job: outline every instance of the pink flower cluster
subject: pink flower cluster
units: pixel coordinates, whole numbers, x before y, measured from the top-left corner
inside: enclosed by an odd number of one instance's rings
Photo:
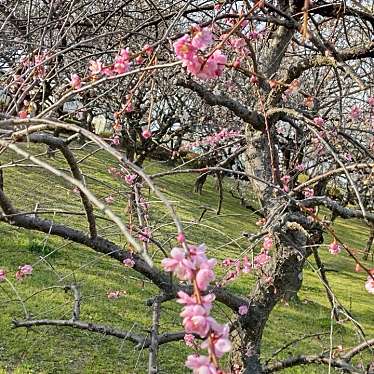
[[[323,127],[325,123],[324,119],[323,118],[319,116],[320,117],[317,117],[313,118],[313,121],[315,125],[319,127]]]
[[[48,70],[47,69],[46,64],[47,66],[47,62],[46,60],[50,57],[50,53],[46,51],[44,51],[40,54],[38,54],[31,57],[23,56],[21,57],[20,61],[24,68],[32,68],[34,71],[35,76],[42,78],[46,76]]]
[[[329,246],[329,251],[331,254],[336,255],[340,253],[341,252],[341,248],[339,244],[334,240]]]
[[[111,195],[108,196],[104,198],[105,203],[109,205],[113,204],[114,200],[115,200],[113,196]]]
[[[120,291],[116,290],[118,291],[109,291],[107,294],[107,298],[110,300],[118,299],[119,298],[126,295],[126,291]]]
[[[111,175],[121,179],[127,184],[130,186],[134,184],[137,177],[137,175],[135,174],[128,174],[126,170],[123,169],[119,170],[114,167],[110,167],[109,169],[108,167],[108,173],[111,174]]]
[[[32,274],[33,269],[31,265],[25,264],[26,265],[19,266],[18,270],[16,273],[16,278],[17,280],[21,280],[27,276]]]
[[[351,118],[354,120],[356,120],[360,118],[362,114],[361,110],[358,106],[354,105],[355,106],[352,106],[350,113]]]
[[[151,237],[152,237],[152,232],[150,228],[146,227],[145,227],[140,231],[139,236],[139,240],[143,241],[143,242],[147,243],[149,242]]]
[[[24,278],[29,275],[32,275],[33,269],[34,268],[30,265],[26,264],[25,265],[19,266],[15,276],[17,280],[21,280]],[[0,282],[4,281],[6,278],[6,272],[5,270],[0,268]]]
[[[187,70],[190,73],[203,80],[212,79],[221,76],[225,65],[227,61],[227,57],[218,49],[216,50],[206,58],[202,55],[202,51],[206,50],[213,41],[213,36],[211,32],[208,28],[202,28],[199,26],[194,26],[192,29],[192,38],[190,35],[186,34],[177,40],[173,45],[175,53],[178,59],[182,61],[183,65]]]
[[[239,131],[224,129],[222,129],[222,130],[214,134],[210,135],[199,141],[194,142],[187,145],[188,149],[201,146],[214,146],[219,143],[226,140],[240,136],[242,135]]]
[[[131,258],[127,258],[123,260],[123,263],[125,267],[133,268],[135,264],[135,261]]]
[[[234,267],[234,269],[230,270],[226,275],[224,279],[219,285],[223,285],[228,282],[235,280],[242,273],[246,274],[250,272],[255,269],[259,269],[266,265],[271,260],[271,256],[269,255],[269,251],[273,245],[273,239],[269,236],[265,236],[264,238],[261,252],[253,258],[253,261],[249,261],[248,257],[244,256],[242,261],[228,258],[224,259],[222,263],[223,267]]]
[[[288,191],[289,193],[289,183],[291,179],[292,178],[288,175],[283,175],[285,176],[281,177],[281,181],[283,185],[283,191],[287,193]]]
[[[232,347],[229,338],[229,329],[228,325],[220,325],[210,314],[215,296],[212,294],[202,295],[202,291],[207,291],[209,284],[216,278],[213,269],[216,263],[216,259],[208,259],[205,253],[205,245],[195,246],[189,244],[187,252],[180,248],[174,248],[171,252],[171,257],[163,260],[162,265],[165,271],[172,272],[182,281],[188,281],[192,283],[194,288],[194,294],[190,295],[182,291],[178,291],[178,297],[177,302],[183,305],[183,309],[180,315],[183,319],[183,323],[186,334],[185,337],[186,344],[191,346],[195,345],[194,340],[190,337],[197,335],[204,339],[200,347],[207,350],[210,355],[206,356],[197,354],[188,356],[186,366],[191,369],[196,374],[206,373],[217,374],[223,372],[218,368],[217,359],[221,357],[226,353],[230,351]]]

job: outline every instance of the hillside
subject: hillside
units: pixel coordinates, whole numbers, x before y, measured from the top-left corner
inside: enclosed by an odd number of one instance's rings
[[[85,321],[113,325],[119,328],[143,332],[150,328],[151,309],[145,305],[145,300],[154,294],[155,288],[132,271],[111,259],[85,248],[57,238],[30,232],[0,223],[0,267],[14,274],[19,264],[33,264],[34,274],[21,282],[12,282],[28,311],[37,318],[69,318],[73,298],[62,287],[67,284],[78,283],[83,297],[81,319]],[[146,373],[147,352],[119,339],[69,328],[39,327],[28,331],[24,329],[12,329],[12,318],[23,319],[23,309],[15,293],[7,283],[0,283],[1,312],[0,317],[0,366],[5,372],[26,373]],[[324,288],[318,277],[314,261],[311,257],[305,273],[298,301],[280,304],[272,315],[266,329],[262,355],[267,358],[289,341],[308,335],[314,335],[286,348],[278,357],[290,355],[320,353],[332,346],[335,352],[338,346],[347,349],[359,342],[355,325],[347,319],[338,324],[331,321],[329,306]],[[226,178],[222,213],[218,216],[209,209],[199,223],[202,206],[217,207],[217,197],[213,178],[208,179],[201,196],[193,193],[194,177],[184,174],[177,177],[170,176],[157,180],[157,184],[176,206],[185,226],[187,237],[197,243],[204,242],[208,248],[208,254],[222,260],[227,257],[237,258],[245,251],[248,244],[242,232],[255,232],[258,217],[243,207],[229,193],[230,180]],[[79,198],[68,185],[25,161],[23,166],[5,168],[5,192],[17,197],[20,207],[32,212],[37,202],[40,208],[81,213]],[[356,273],[352,262],[343,252],[338,256],[331,256],[327,249],[329,238],[319,252],[327,267],[329,281],[338,298],[361,325],[368,339],[374,337],[373,296],[367,293],[363,286],[366,276],[362,273]],[[88,184],[102,200],[111,193],[115,197],[114,210],[124,217],[126,213],[125,187],[107,173],[107,169],[114,164],[99,152],[80,162]],[[162,346],[160,350],[160,366],[163,373],[186,373],[182,363],[190,350],[181,342]],[[150,193],[149,200],[153,210],[151,218],[157,228],[153,236],[161,242],[175,245],[173,226],[161,203]],[[356,222],[338,220],[336,224],[337,233],[354,249],[363,249],[369,230]],[[175,302],[168,302],[163,309],[161,331],[182,331]],[[42,215],[59,222],[68,222],[79,228],[85,228],[85,223],[80,215],[50,213]],[[124,242],[111,222],[101,219],[99,231],[114,241]],[[229,286],[245,293],[253,281],[253,275],[245,275]],[[283,371],[290,373],[327,373],[327,367],[310,367]],[[159,163],[147,162],[145,171],[152,173],[169,168]],[[126,295],[116,300],[108,300],[107,293],[112,290],[124,291]],[[45,159],[61,168],[66,167],[57,154],[56,159]],[[6,153],[1,155],[2,164],[17,156]],[[224,316],[226,312],[217,305],[215,309],[216,316]],[[77,147],[76,154],[87,154]]]

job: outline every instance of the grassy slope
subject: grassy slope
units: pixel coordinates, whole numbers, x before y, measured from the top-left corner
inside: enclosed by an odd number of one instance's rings
[[[45,288],[77,282],[81,285],[83,299],[81,320],[114,325],[122,329],[147,330],[150,325],[150,309],[143,303],[156,290],[130,270],[111,260],[84,248],[62,240],[0,224],[0,266],[13,274],[19,264],[30,263],[34,265],[34,276],[14,284],[29,310],[35,318],[70,318],[71,296],[59,288]],[[11,318],[22,318],[22,308],[9,286],[2,282],[0,286],[0,364],[6,371],[48,373],[62,372],[71,373],[146,373],[147,355],[141,350],[134,350],[133,345],[113,338],[67,328],[41,327],[29,331],[11,329]],[[305,340],[287,349],[281,357],[302,352],[319,353],[330,345],[348,348],[358,342],[354,326],[349,322],[331,325],[329,309],[324,290],[313,269],[313,259],[305,272],[299,303],[279,304],[266,328],[262,353],[265,358],[289,341],[307,334],[322,333],[326,335]],[[157,184],[174,202],[185,224],[189,240],[207,243],[210,255],[220,259],[239,256],[247,247],[241,232],[254,232],[256,217],[239,205],[238,201],[226,193],[221,217],[209,211],[200,223],[195,223],[201,212],[201,205],[216,207],[217,194],[212,179],[207,182],[202,197],[192,193],[193,179],[186,175],[161,179]],[[37,201],[41,207],[79,211],[79,198],[72,193],[70,187],[56,178],[51,178],[38,168],[8,168],[5,173],[6,191],[10,192],[32,211]],[[339,299],[362,325],[369,338],[374,336],[372,297],[363,288],[365,275],[353,272],[353,263],[343,254],[333,258],[324,248],[321,252],[327,267],[338,271],[329,273],[330,282]],[[125,217],[124,187],[110,177],[106,171],[111,161],[97,154],[83,163],[83,170],[105,183],[100,185],[87,178],[89,184],[101,199],[113,192],[117,198],[113,210]],[[181,342],[161,347],[160,358],[162,373],[186,373],[181,363],[188,352]],[[337,222],[337,233],[353,248],[362,249],[367,236],[367,229],[356,222]],[[161,205],[153,195],[148,197],[155,209],[151,218],[158,223],[155,237],[161,241],[169,241],[174,235],[170,219]],[[163,311],[161,329],[180,331],[179,319],[175,303],[166,303]],[[100,221],[100,232],[119,243],[123,240],[110,222]],[[253,276],[246,275],[229,287],[246,293],[253,281]],[[78,216],[50,217],[84,229],[84,221]],[[125,290],[128,296],[110,302],[105,295],[110,290]],[[288,373],[327,373],[327,368],[309,368],[290,369]],[[159,165],[148,164],[147,172],[166,168]],[[59,157],[49,161],[60,167],[65,167]],[[217,319],[227,312],[216,306]],[[17,158],[13,155],[2,155],[2,161]],[[40,254],[55,253],[42,260]],[[333,332],[331,343],[329,334],[331,327]],[[32,294],[43,291],[28,299]]]

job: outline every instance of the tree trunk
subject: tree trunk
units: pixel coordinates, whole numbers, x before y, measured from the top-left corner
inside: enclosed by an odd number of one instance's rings
[[[240,316],[234,325],[235,329],[233,333],[234,351],[232,358],[232,367],[241,358],[241,364],[245,374],[261,374],[262,370],[260,359],[262,335],[270,314],[275,306],[282,298],[296,295],[302,284],[303,269],[306,258],[312,254],[312,245],[323,242],[322,231],[318,224],[307,220],[301,212],[295,211],[290,207],[281,217],[273,211],[272,205],[276,197],[276,191],[273,187],[271,182],[274,178],[274,170],[278,170],[278,163],[277,152],[274,145],[270,146],[268,134],[260,132],[252,132],[247,130],[247,151],[246,170],[251,181],[253,190],[260,201],[266,216],[274,213],[275,219],[283,224],[272,225],[271,235],[275,244],[274,248],[270,253],[272,258],[270,262],[262,267],[259,271],[260,275],[249,297],[250,302],[248,313],[244,316]],[[251,175],[260,180],[254,180]]]

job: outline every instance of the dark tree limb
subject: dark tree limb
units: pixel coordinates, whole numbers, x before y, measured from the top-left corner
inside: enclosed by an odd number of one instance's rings
[[[54,148],[58,148],[61,152],[65,158],[71,170],[72,175],[78,180],[84,184],[84,180],[81,172],[78,166],[77,162],[73,153],[65,143],[64,140],[61,139],[48,134],[30,134],[28,137],[29,141],[36,143],[42,143]],[[97,236],[97,232],[94,212],[93,207],[90,201],[84,193],[80,190],[80,195],[86,214],[87,220],[89,225],[89,229],[91,237],[95,238]],[[16,140],[21,140],[20,138]]]
[[[169,276],[155,267],[151,267],[142,257],[129,251],[125,251],[114,243],[100,236],[92,238],[80,231],[64,225],[41,219],[32,215],[21,215],[13,206],[2,190],[0,190],[0,206],[3,210],[5,214],[0,214],[0,221],[19,227],[38,231],[57,236],[86,246],[99,253],[105,254],[121,262],[126,259],[130,258],[134,260],[134,270],[140,273],[151,281],[165,293],[165,301],[175,298],[178,291],[181,290],[188,292],[189,288],[173,284]],[[223,303],[233,310],[237,310],[239,306],[243,304],[244,298],[234,295],[223,288],[212,288],[207,291],[212,292],[216,295],[217,300]]]
[[[328,197],[324,196],[316,196],[309,198],[297,202],[301,205],[305,207],[313,207],[322,205],[324,206],[339,216],[344,219],[350,219],[355,218],[366,219],[374,224],[374,213],[366,213],[364,217],[362,211],[354,209],[343,207],[337,202]]]
[[[178,79],[175,85],[182,87],[187,88],[196,93],[210,106],[221,106],[226,108],[233,112],[234,114],[245,122],[251,124],[254,129],[259,130],[263,130],[265,125],[264,118],[261,114],[256,111],[252,111],[237,101],[230,98],[224,94],[216,95],[202,85],[191,79]]]

